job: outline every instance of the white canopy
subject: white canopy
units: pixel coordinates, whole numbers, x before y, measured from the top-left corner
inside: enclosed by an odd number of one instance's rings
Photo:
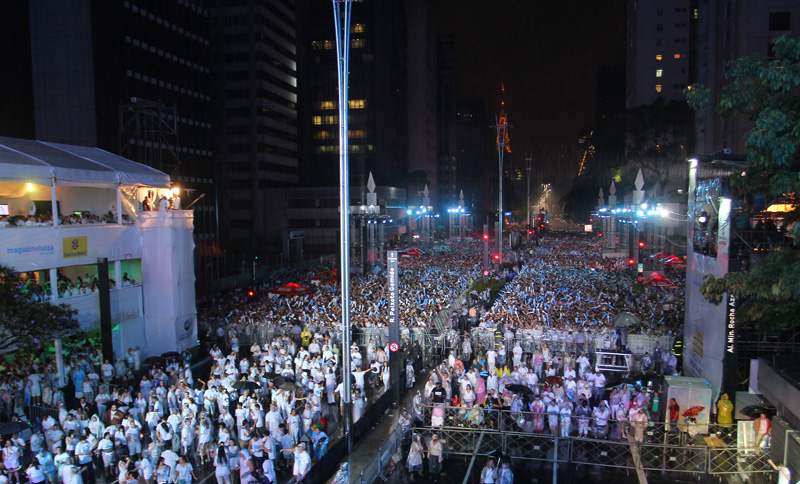
[[[114,188],[118,185],[139,185],[164,188],[169,187],[170,180],[168,175],[155,169],[97,148],[4,137],[0,137],[0,181],[28,182],[43,185],[51,185],[53,177],[57,186],[86,186]]]

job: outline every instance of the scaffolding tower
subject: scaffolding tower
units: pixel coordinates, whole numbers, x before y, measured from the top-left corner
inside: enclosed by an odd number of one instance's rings
[[[163,103],[150,101],[134,97],[129,104],[120,104],[119,109],[119,121],[120,155],[169,174],[172,178],[176,176],[180,165],[180,160],[177,154],[177,128],[178,122],[177,109],[174,105],[166,107]]]

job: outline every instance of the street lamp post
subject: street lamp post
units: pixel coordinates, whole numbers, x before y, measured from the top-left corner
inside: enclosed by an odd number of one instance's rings
[[[349,215],[350,197],[349,182],[348,91],[350,35],[351,31],[350,25],[352,6],[352,0],[332,0],[334,14],[338,83],[339,149],[340,199],[340,247],[341,271],[341,313],[343,388],[342,399],[344,434],[347,444],[348,465],[347,470],[349,483],[349,461],[352,447],[351,424],[351,381],[352,375],[349,368],[351,335],[350,330],[350,267]]]

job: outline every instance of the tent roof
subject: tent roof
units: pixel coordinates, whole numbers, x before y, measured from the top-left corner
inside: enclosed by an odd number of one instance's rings
[[[114,187],[118,184],[129,185],[141,185],[153,187],[168,187],[170,183],[169,176],[155,169],[97,148],[4,137],[0,137],[0,181],[28,182],[49,186],[54,176],[57,185]]]

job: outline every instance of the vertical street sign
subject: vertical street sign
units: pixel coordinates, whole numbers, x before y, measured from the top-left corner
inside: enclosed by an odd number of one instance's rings
[[[389,310],[389,344],[400,344],[399,327],[398,281],[398,250],[387,251],[387,290]],[[390,382],[392,401],[396,404],[399,400],[399,391],[401,364],[400,360],[402,353],[398,352],[391,352],[389,356],[390,360]]]
[[[728,294],[727,300],[725,322],[725,349],[723,379],[723,390],[728,394],[730,399],[735,402],[736,388],[739,379],[737,373],[737,329],[736,320],[737,300],[734,295]]]

